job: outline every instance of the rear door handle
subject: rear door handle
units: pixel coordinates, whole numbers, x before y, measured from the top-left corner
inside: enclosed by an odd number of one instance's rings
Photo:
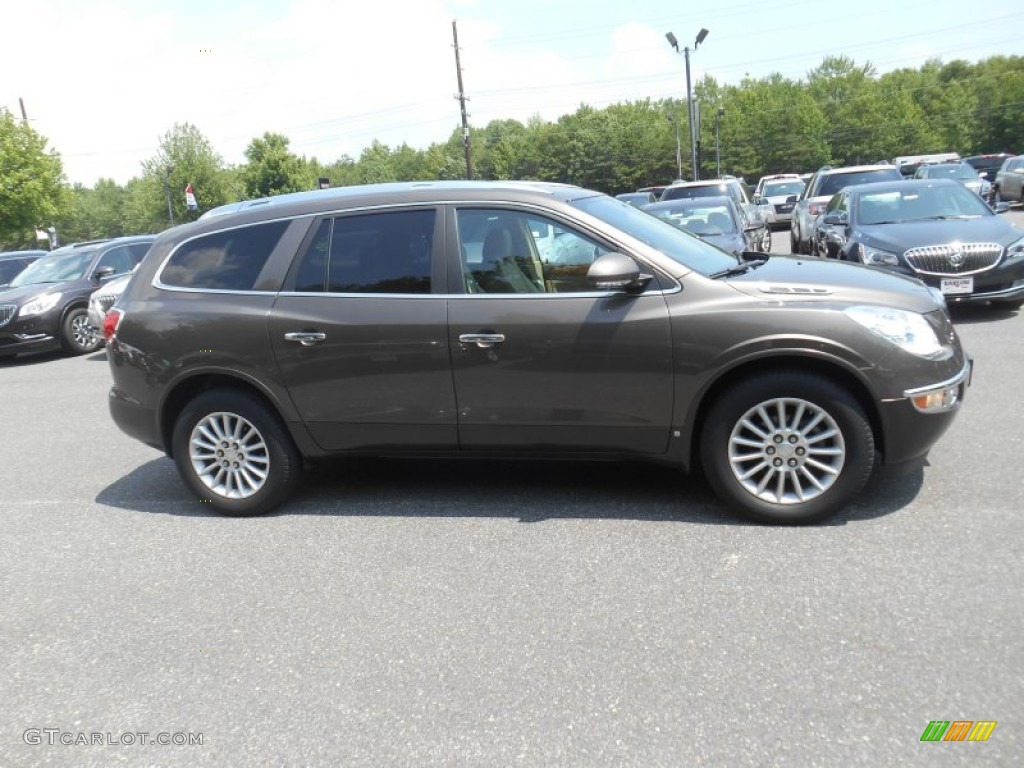
[[[326,334],[321,332],[291,332],[283,334],[286,341],[299,342],[302,346],[307,347],[320,343],[326,339]]]
[[[486,349],[492,348],[496,344],[504,342],[505,338],[504,334],[496,333],[472,333],[468,334],[460,334],[459,339],[460,343],[466,344],[475,343],[479,348]]]

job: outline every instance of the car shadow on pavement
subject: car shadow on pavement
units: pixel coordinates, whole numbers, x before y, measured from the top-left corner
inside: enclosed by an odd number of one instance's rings
[[[954,304],[949,306],[950,315],[955,325],[961,325],[992,322],[1012,318],[1018,315],[1022,310],[1008,309],[997,305],[979,304]]]
[[[64,357],[64,353],[59,350],[44,352],[33,352],[23,353],[11,358],[6,358],[0,359],[0,369],[23,367],[60,359]]]
[[[297,494],[272,515],[322,515],[384,517],[509,517],[526,523],[557,519],[622,519],[724,525],[757,525],[731,513],[715,496],[704,479],[697,475],[687,477],[671,467],[635,462],[604,462],[456,459],[389,459],[348,458],[317,463],[308,468]],[[101,504],[134,511],[202,518],[220,516],[188,491],[170,459],[162,457],[142,465],[102,490],[95,499]],[[879,470],[854,504],[820,525],[837,525],[885,516],[910,504],[923,486],[925,461],[900,468]]]

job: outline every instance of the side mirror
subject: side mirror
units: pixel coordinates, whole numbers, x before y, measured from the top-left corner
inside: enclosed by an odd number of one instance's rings
[[[847,215],[845,212],[833,211],[825,215],[822,220],[824,224],[834,226],[845,226],[847,223]]]
[[[741,261],[746,262],[755,262],[762,261],[770,256],[770,254],[763,253],[755,251],[745,251],[740,254]]]
[[[996,203],[993,209],[997,214],[1002,214],[1007,213],[1010,209],[1010,204],[1007,202],[1001,202]]]
[[[798,200],[798,196],[796,195],[791,195],[786,198],[786,203],[789,204],[795,204]]]
[[[598,257],[590,266],[587,272],[587,281],[599,289],[617,289],[626,290],[644,287],[652,279],[651,275],[642,275],[639,266],[633,259],[623,253],[611,252]]]
[[[97,268],[93,275],[93,280],[98,282],[116,273],[114,267],[108,266]]]

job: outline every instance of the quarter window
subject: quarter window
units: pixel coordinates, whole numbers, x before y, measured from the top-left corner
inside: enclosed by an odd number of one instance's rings
[[[168,286],[187,288],[217,290],[252,290],[270,255],[288,226],[287,220],[235,228],[198,237],[183,244],[171,255],[160,276],[161,282]]]

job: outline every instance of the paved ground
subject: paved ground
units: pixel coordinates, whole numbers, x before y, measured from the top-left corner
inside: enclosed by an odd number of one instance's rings
[[[670,470],[637,465],[345,462],[320,470],[295,504],[265,519],[233,520],[212,516],[182,488],[170,461],[121,435],[106,416],[107,365],[102,354],[72,360],[49,356],[0,365],[0,647],[5,651],[0,688],[0,763],[4,765],[299,765],[750,766],[1019,765],[1024,754],[1024,486],[1020,481],[1024,451],[1024,315],[977,308],[956,312],[957,325],[978,366],[962,415],[925,464],[904,475],[883,474],[848,512],[820,528],[784,529],[743,524],[726,514],[703,483],[686,483]],[[920,743],[929,720],[998,720],[988,743]],[[139,733],[202,734],[202,745],[139,746]],[[83,733],[135,744],[62,745]]]

